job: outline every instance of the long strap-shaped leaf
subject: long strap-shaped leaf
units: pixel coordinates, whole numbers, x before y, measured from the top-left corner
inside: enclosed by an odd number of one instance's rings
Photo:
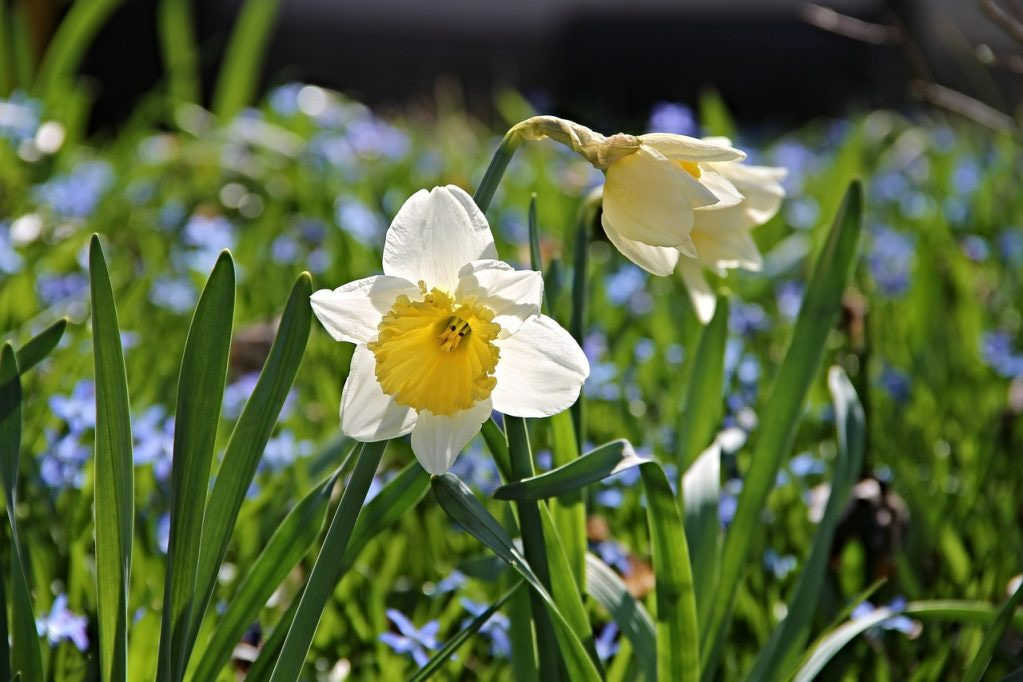
[[[308,493],[287,515],[242,579],[237,589],[232,596],[226,612],[218,621],[209,639],[202,649],[202,657],[190,675],[193,680],[214,680],[223,665],[227,663],[234,648],[274,592],[307,552],[319,534],[325,520],[331,493],[341,469],[337,473]]]
[[[508,602],[520,587],[524,584],[524,580],[518,580],[510,589],[488,608],[452,638],[421,668],[410,678],[408,682],[423,682],[439,671],[442,665],[451,658],[456,651],[461,646],[473,635],[478,632],[503,605]]]
[[[387,442],[364,443],[358,456],[355,468],[332,520],[324,542],[302,594],[294,619],[291,624],[280,655],[272,673],[271,682],[292,682],[298,679],[322,613],[331,594],[343,571],[339,559],[344,553]]]
[[[171,512],[163,618],[161,634],[158,679],[176,682],[182,678],[187,664],[187,652],[197,581],[198,565],[213,452],[227,370],[234,310],[235,280],[233,264],[229,252],[224,251],[220,256],[201,295],[188,332],[179,376],[171,480]]]
[[[979,682],[982,678],[996,647],[1001,640],[1012,619],[1023,597],[1023,583],[1022,581],[1015,591],[1005,603],[1001,609],[995,621],[985,636],[980,647],[963,677],[963,682]]]
[[[718,297],[712,320],[701,332],[692,363],[692,370],[685,390],[684,413],[680,424],[677,451],[679,472],[685,471],[700,453],[710,445],[720,424],[723,408],[724,358],[728,327],[729,308],[727,297]]]
[[[431,483],[434,494],[443,510],[466,531],[486,546],[521,575],[530,585],[535,593],[546,607],[555,625],[554,630],[571,680],[600,680],[600,675],[582,643],[557,606],[550,594],[499,522],[489,513],[457,476],[449,473],[442,476],[432,476]]]
[[[586,554],[586,567],[587,593],[608,611],[621,632],[632,645],[636,659],[648,682],[653,682],[657,679],[656,634],[653,620],[643,605],[630,594],[623,580],[606,564],[593,554]]]
[[[128,591],[130,578],[134,506],[132,441],[127,382],[117,316],[109,275],[98,237],[93,235],[90,250],[90,273],[96,393],[96,443],[95,484],[96,573],[99,617],[101,674],[102,680],[125,680],[127,675],[127,645]]]
[[[414,508],[425,495],[429,487],[429,476],[417,462],[412,462],[384,487],[364,508],[359,515],[344,553],[339,557],[340,571],[337,580],[352,566],[365,544]],[[284,615],[264,644],[259,656],[248,671],[247,678],[255,682],[268,679],[297,609],[297,599]]]
[[[500,487],[494,494],[504,499],[534,499],[564,494],[588,485],[633,466],[639,466],[647,497],[647,515],[653,549],[654,569],[657,581],[656,595],[657,611],[657,659],[658,679],[678,681],[699,679],[698,625],[691,567],[681,511],[662,468],[656,462],[636,456],[626,441],[615,441],[559,468],[538,476]]]
[[[847,191],[827,239],[817,259],[786,354],[765,404],[765,408],[734,519],[725,540],[717,598],[711,602],[709,617],[702,632],[703,674],[709,678],[714,670],[713,660],[723,640],[748,555],[760,526],[760,514],[784,457],[790,452],[807,394],[823,360],[825,345],[839,311],[842,294],[856,260],[861,224],[862,203],[860,182],[853,182]]]
[[[701,625],[706,620],[710,602],[715,598],[719,567],[721,537],[719,508],[720,492],[720,470],[721,446],[716,442],[696,458],[683,477],[681,489],[686,533],[692,562],[694,586],[698,618]]]
[[[35,621],[33,604],[27,578],[26,563],[23,555],[15,517],[16,494],[21,436],[22,404],[22,393],[18,366],[14,349],[10,343],[5,343],[0,354],[0,477],[3,483],[7,513],[12,539],[11,566],[12,620],[13,650],[11,654],[11,672],[26,680],[43,680],[43,667]]]
[[[280,322],[277,334],[257,383],[239,418],[226,449],[224,457],[208,500],[203,529],[195,594],[199,597],[195,602],[185,655],[189,655],[216,584],[216,579],[225,556],[239,511],[254,477],[261,457],[299,368],[309,335],[312,310],[308,302],[311,291],[311,279],[308,273],[302,273],[293,287]]]
[[[16,351],[19,371],[22,375],[46,358],[59,342],[68,324],[67,318],[61,318],[33,337]]]
[[[829,383],[835,407],[839,449],[828,500],[823,517],[815,534],[810,554],[797,584],[785,618],[759,654],[747,679],[754,680],[776,679],[780,671],[787,669],[795,662],[808,639],[812,620],[818,603],[834,533],[861,468],[865,438],[865,417],[855,391],[847,376],[839,367],[832,367],[829,373]]]

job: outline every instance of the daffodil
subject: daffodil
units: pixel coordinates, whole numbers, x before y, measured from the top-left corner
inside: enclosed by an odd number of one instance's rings
[[[315,314],[334,340],[356,343],[349,376],[341,393],[341,431],[358,441],[379,441],[411,433],[412,450],[430,474],[443,474],[493,410],[519,417],[545,417],[563,411],[575,402],[590,368],[584,354],[572,337],[551,318],[539,313],[544,285],[539,272],[517,270],[499,260],[488,222],[469,195],[454,185],[419,191],[403,204],[386,234],[382,274],[354,281],[333,290],[319,290],[310,297]]]
[[[653,274],[665,276],[677,268],[685,283],[699,318],[706,324],[714,314],[716,297],[703,273],[703,268],[709,268],[723,275],[725,270],[733,268],[759,270],[763,260],[749,231],[771,219],[778,212],[785,191],[780,183],[787,172],[782,168],[746,165],[741,162],[744,156],[724,138],[709,138],[694,145],[692,139],[674,135],[651,134],[639,138],[658,140],[663,150],[677,144],[677,158],[686,152],[691,160],[672,162],[685,172],[671,174],[655,156],[656,147],[643,158],[643,149],[610,165],[603,191],[603,227],[609,239],[626,257]],[[652,237],[654,229],[636,230],[637,225],[668,225],[672,215],[689,226],[683,243],[672,246]],[[640,171],[627,170],[629,185],[616,180],[615,166],[634,158],[645,167]],[[714,154],[707,147],[719,150],[726,159],[709,160]],[[701,187],[693,194],[693,180]],[[631,205],[622,197],[631,193]],[[668,235],[668,228],[663,228],[659,234]]]
[[[742,202],[742,196],[728,179],[716,170],[714,162],[740,161],[746,157],[744,153],[729,146],[679,135],[654,133],[639,136],[640,147],[636,152],[617,159],[607,167],[603,196],[602,224],[610,240],[627,255],[632,257],[622,245],[632,241],[650,247],[670,247],[685,254],[696,255],[691,234],[696,221],[696,212],[702,208],[734,206]],[[641,264],[655,274],[667,275],[673,270],[677,257],[668,252],[647,251],[639,247],[640,252],[650,256]]]

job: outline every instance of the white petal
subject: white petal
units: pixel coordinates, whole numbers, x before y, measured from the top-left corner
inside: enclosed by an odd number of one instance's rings
[[[418,287],[403,278],[378,275],[350,282],[333,290],[323,289],[313,293],[310,299],[314,313],[328,332],[335,340],[356,343],[365,343],[375,338],[381,318],[390,308],[399,295],[404,294],[417,299],[420,293]]]
[[[763,260],[755,241],[748,230],[728,230],[706,231],[702,230],[693,230],[692,237],[696,248],[698,261],[704,266],[717,269],[730,268],[742,268],[758,272],[761,268]]]
[[[465,192],[455,186],[437,187],[430,191],[421,190],[407,200],[395,217],[386,235],[383,258],[384,274],[402,277],[412,282],[425,281],[428,287],[437,287],[452,293],[457,285],[458,272],[465,264],[476,260],[498,258],[492,234],[482,214]]]
[[[709,212],[740,204],[744,198],[740,191],[724,175],[713,170],[710,166],[701,167],[700,184],[711,191],[717,199],[717,203],[698,208],[702,212]]]
[[[733,216],[710,217],[714,225],[730,225],[748,228],[763,224],[769,220],[778,212],[785,195],[785,191],[781,183],[787,173],[783,167],[749,166],[737,163],[710,164],[723,175],[728,178],[735,187],[745,198],[741,204],[742,212],[738,220]]]
[[[582,385],[589,374],[589,364],[582,350],[569,333],[550,317],[542,315],[526,322],[516,334],[497,342],[501,354],[495,373],[497,384],[491,396],[495,409],[509,415],[523,417],[542,417],[554,415],[570,407],[578,398]]]
[[[419,412],[415,427],[412,431],[411,443],[414,454],[427,472],[434,475],[441,475],[447,472],[460,452],[479,431],[483,422],[490,417],[493,408],[490,399],[479,402],[471,408],[448,416],[435,415],[427,411]]]
[[[638,136],[643,144],[651,146],[667,158],[674,160],[691,161],[725,161],[742,160],[747,156],[742,151],[723,144],[719,144],[717,139],[703,140],[681,135],[662,133],[651,133]]]
[[[707,281],[699,264],[691,259],[682,259],[679,265],[679,271],[688,291],[693,306],[701,323],[706,324],[712,319],[716,308],[716,296]]]
[[[601,222],[605,232],[612,244],[625,256],[631,261],[654,275],[665,276],[670,275],[679,260],[679,249],[671,247],[650,246],[637,241],[626,238],[613,229],[606,215],[603,213]]]
[[[709,204],[718,200],[686,172],[650,149],[643,147],[639,151],[614,162],[607,171],[603,197],[603,211],[614,228],[622,236],[654,246],[675,246],[683,242],[688,236],[693,224],[693,204],[690,196],[703,192],[709,195]]]
[[[415,410],[397,404],[393,399],[383,393],[375,374],[375,356],[365,345],[357,345],[353,356],[349,375],[342,392],[341,405],[341,429],[344,434],[359,441],[372,442],[399,437],[410,432],[417,421]]]
[[[524,321],[539,314],[543,293],[543,280],[540,272],[529,270],[516,270],[506,263],[498,260],[481,260],[466,265],[461,269],[457,293],[458,301],[471,296],[495,313],[494,321],[501,326],[503,336],[516,332]]]

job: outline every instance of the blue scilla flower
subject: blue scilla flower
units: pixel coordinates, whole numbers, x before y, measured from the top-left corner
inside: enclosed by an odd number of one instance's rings
[[[782,580],[798,567],[798,560],[792,554],[780,555],[774,550],[769,548],[765,553],[763,559],[763,564],[764,568],[771,572],[777,580]]]
[[[875,639],[880,635],[880,631],[894,631],[902,633],[912,639],[917,637],[922,629],[921,624],[902,614],[906,605],[906,600],[901,597],[895,597],[886,607],[896,614],[869,628],[866,635]],[[850,615],[851,620],[861,620],[870,616],[880,609],[867,600],[856,606]]]
[[[187,245],[205,250],[219,251],[226,248],[233,248],[235,244],[235,230],[233,225],[226,217],[219,215],[207,215],[200,213],[194,213],[185,225],[183,232],[183,240]]]
[[[879,291],[885,296],[896,297],[900,296],[908,290],[910,282],[910,271],[915,248],[914,241],[908,236],[897,232],[885,226],[878,226],[872,232],[871,246],[867,256],[867,264],[871,275],[878,286]]]
[[[230,420],[238,419],[254,390],[259,378],[258,372],[250,372],[240,376],[225,387],[223,399],[222,412],[223,417]]]
[[[268,97],[268,101],[271,108],[277,113],[283,116],[292,116],[298,113],[299,109],[298,104],[298,93],[304,86],[300,83],[288,83],[272,89]]]
[[[961,156],[957,161],[952,174],[952,186],[960,195],[970,195],[979,187],[982,177],[982,170],[977,160],[968,156]]]
[[[785,281],[778,285],[775,291],[778,309],[781,316],[788,320],[794,320],[797,316],[800,310],[805,291],[805,284],[797,281]]]
[[[591,547],[606,564],[616,569],[623,575],[628,575],[632,569],[627,550],[619,542],[612,540],[605,540],[597,543],[591,543]]]
[[[613,657],[617,653],[619,646],[619,628],[615,622],[611,621],[603,627],[594,642],[598,657],[605,663]]]
[[[392,161],[399,160],[407,155],[411,146],[411,142],[407,134],[379,118],[371,115],[367,115],[349,124],[346,133],[346,137],[353,150],[361,157],[381,157]]]
[[[285,429],[269,440],[259,463],[260,471],[278,472],[288,467],[300,457],[307,456],[312,453],[313,445],[311,441],[306,440],[298,441],[292,431]]]
[[[729,329],[734,334],[745,336],[750,336],[770,328],[770,321],[761,305],[754,303],[745,303],[741,301],[734,301],[729,310]]]
[[[88,281],[84,274],[76,272],[59,275],[39,275],[36,280],[36,291],[42,303],[48,306],[53,305],[85,293],[88,286]]]
[[[172,464],[175,418],[168,414],[162,405],[156,405],[148,408],[132,420],[132,431],[134,443],[134,464],[138,466],[152,464],[155,477],[159,481],[167,481]]]
[[[335,218],[338,225],[343,231],[365,245],[374,245],[380,242],[385,228],[383,221],[378,213],[357,199],[349,197],[339,197],[335,203]]]
[[[32,99],[17,90],[7,99],[0,98],[0,137],[16,143],[33,138],[36,133],[40,123],[40,117],[41,103],[37,100]]]
[[[1005,262],[1010,265],[1018,267],[1023,265],[1023,229],[1012,227],[1004,230],[1000,233],[997,240],[1000,253]]]
[[[789,460],[788,464],[788,468],[791,473],[798,478],[805,478],[816,475],[822,475],[826,473],[828,469],[826,463],[809,452],[804,452],[796,455]]]
[[[624,264],[613,273],[605,278],[604,283],[608,299],[617,306],[630,302],[634,297],[645,289],[648,277],[641,269],[631,264]]]
[[[456,459],[450,470],[468,485],[486,495],[494,491],[500,484],[500,476],[494,459],[485,453],[478,440],[471,443],[469,447],[460,457]]]
[[[40,637],[45,637],[51,646],[55,646],[64,641],[72,642],[79,651],[87,651],[89,646],[88,630],[88,618],[74,613],[67,606],[67,594],[61,593],[55,599],[48,614],[36,619],[37,630]]]
[[[432,594],[435,595],[451,593],[459,590],[465,586],[468,582],[467,576],[458,569],[454,569],[449,575],[436,583]]]
[[[102,161],[87,161],[78,163],[69,174],[56,176],[35,188],[34,195],[37,201],[48,206],[57,214],[66,218],[85,219],[91,215],[106,191],[113,184],[114,174],[109,163]]]
[[[805,182],[806,177],[815,171],[819,162],[817,153],[797,140],[789,139],[781,142],[772,149],[768,155],[770,165],[782,166],[788,170],[788,175],[781,181],[788,195],[796,195],[800,194]]]
[[[55,395],[50,397],[48,404],[54,415],[66,422],[69,432],[77,436],[95,428],[96,422],[95,393],[95,384],[90,380],[80,380],[74,387],[70,395]]]
[[[40,478],[47,487],[56,492],[70,488],[81,488],[85,481],[84,467],[91,455],[91,448],[83,443],[79,433],[68,433],[58,436],[54,431],[47,431],[47,447],[39,459]]]
[[[490,653],[495,658],[508,658],[511,653],[511,647],[509,635],[510,625],[509,619],[499,611],[493,613],[478,631],[490,640]],[[459,627],[464,629],[476,618],[482,615],[489,607],[466,598],[462,597],[459,603],[473,616],[463,620]]]
[[[722,486],[719,501],[719,517],[721,524],[724,528],[728,527],[734,519],[738,501],[738,497],[742,489],[742,481],[739,479],[731,479]]]
[[[188,277],[177,277],[161,276],[154,281],[149,292],[149,299],[154,305],[179,314],[190,312],[197,301],[198,293],[194,285]]]
[[[808,196],[802,196],[794,199],[786,203],[784,210],[786,220],[793,228],[805,230],[815,226],[820,216],[820,208],[819,204],[815,198]]]
[[[300,243],[290,235],[280,235],[271,243],[271,254],[274,261],[280,264],[291,264],[296,262],[300,258],[302,250]]]
[[[1023,355],[1016,351],[1011,335],[1004,331],[996,331],[983,334],[981,345],[981,351],[984,361],[1001,376],[1005,378],[1014,378],[1023,374]]]
[[[885,363],[883,366],[878,382],[882,389],[898,404],[903,404],[907,402],[910,396],[911,384],[909,376],[905,373]]]
[[[594,499],[597,504],[604,507],[618,509],[624,502],[625,496],[623,490],[617,487],[609,487],[598,490],[594,495]]]
[[[411,621],[402,613],[394,609],[386,609],[386,615],[400,633],[384,632],[378,638],[393,651],[399,654],[410,654],[418,666],[422,667],[428,662],[430,657],[427,651],[438,648],[437,634],[440,626],[439,621],[433,620],[427,623],[421,628],[416,628]]]
[[[693,110],[684,104],[669,102],[657,102],[652,108],[647,127],[648,131],[690,136],[697,136],[699,132]]]
[[[9,232],[9,221],[0,221],[0,273],[11,275],[21,271],[23,267],[23,260],[21,256],[11,243]]]

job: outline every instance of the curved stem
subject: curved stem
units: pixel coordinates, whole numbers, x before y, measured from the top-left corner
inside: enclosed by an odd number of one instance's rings
[[[514,126],[505,135],[494,154],[484,176],[480,182],[473,197],[481,211],[486,212],[510,161],[522,140],[521,136]]]

